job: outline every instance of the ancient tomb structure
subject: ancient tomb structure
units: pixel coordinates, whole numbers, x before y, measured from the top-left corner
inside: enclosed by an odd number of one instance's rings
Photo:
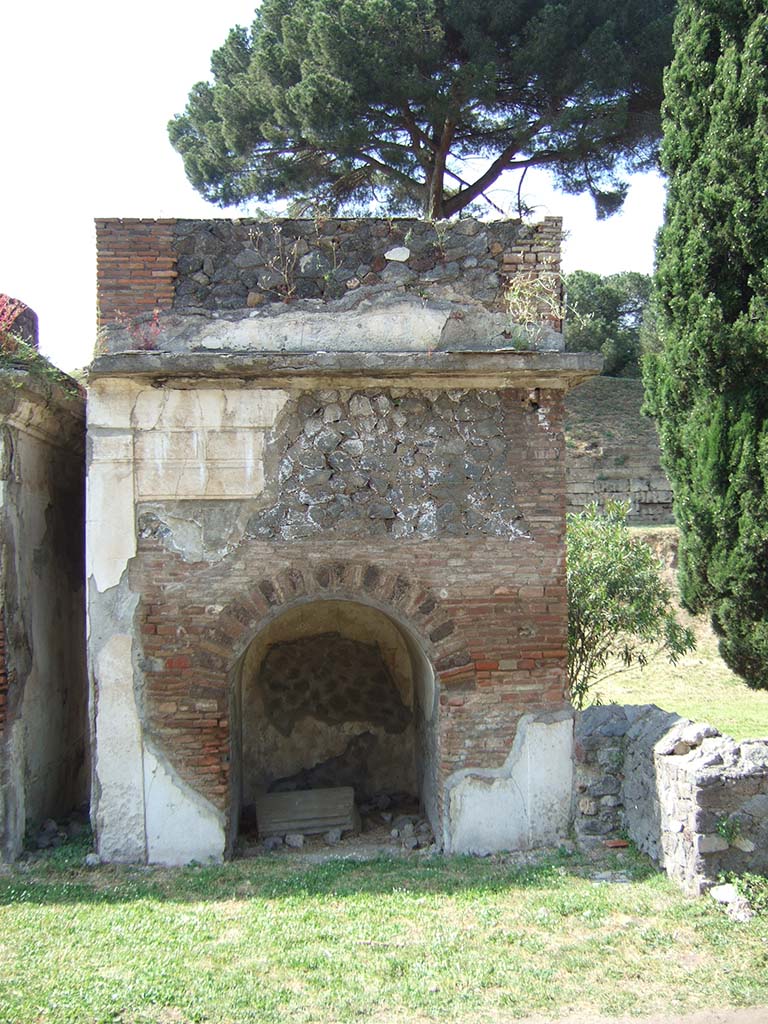
[[[88,577],[94,768],[92,816],[99,853],[104,859],[174,863],[227,857],[258,796],[278,789],[353,786],[357,799],[402,792],[420,799],[441,848],[451,852],[522,848],[556,842],[568,829],[572,788],[572,714],[566,695],[565,491],[563,405],[567,390],[598,370],[596,357],[563,353],[558,312],[559,220],[538,225],[383,221],[98,221],[101,353],[91,367],[88,410]]]
[[[87,729],[87,682],[85,658],[84,544],[83,527],[85,420],[84,401],[75,384],[58,374],[41,358],[22,357],[20,339],[34,349],[36,342],[36,317],[28,308],[12,325],[13,334],[0,334],[0,651],[0,859],[14,859],[21,851],[25,834],[38,828],[45,819],[57,819],[88,799]]]

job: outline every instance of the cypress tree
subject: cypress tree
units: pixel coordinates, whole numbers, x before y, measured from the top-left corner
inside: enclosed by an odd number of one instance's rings
[[[675,28],[675,56],[665,78],[663,165],[669,177],[667,208],[657,255],[656,287],[659,299],[663,345],[661,351],[646,358],[644,369],[649,410],[659,422],[665,466],[674,487],[676,518],[681,532],[680,579],[683,601],[692,611],[710,610],[724,660],[753,687],[768,688],[768,16],[765,0],[681,0]]]

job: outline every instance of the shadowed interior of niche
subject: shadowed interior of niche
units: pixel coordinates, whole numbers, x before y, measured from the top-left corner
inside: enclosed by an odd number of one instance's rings
[[[256,636],[240,661],[237,706],[240,719],[240,751],[241,827],[246,832],[256,825],[256,802],[263,794],[351,786],[358,806],[383,798],[418,801],[431,820],[435,817],[436,738],[433,733],[435,692],[432,667],[411,632],[377,609],[354,601],[324,600],[300,604],[284,612]]]

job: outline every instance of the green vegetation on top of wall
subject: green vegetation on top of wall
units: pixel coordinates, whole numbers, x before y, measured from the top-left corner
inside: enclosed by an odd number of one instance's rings
[[[22,387],[25,381],[31,378],[49,388],[55,387],[71,397],[84,397],[83,388],[76,379],[60,370],[33,347],[22,339],[9,333],[0,336],[0,378],[13,387]]]

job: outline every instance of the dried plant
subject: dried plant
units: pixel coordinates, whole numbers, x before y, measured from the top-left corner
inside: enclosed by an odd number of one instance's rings
[[[266,268],[271,271],[279,278],[279,282],[273,287],[264,288],[263,290],[277,295],[285,302],[290,302],[296,290],[296,267],[299,257],[299,238],[290,241],[284,237],[282,228],[279,224],[272,224],[272,237],[270,241],[265,232],[260,229],[253,229],[250,233],[251,240],[264,259]]]

